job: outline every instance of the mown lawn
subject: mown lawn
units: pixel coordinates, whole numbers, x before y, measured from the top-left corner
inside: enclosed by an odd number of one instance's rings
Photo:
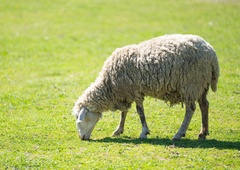
[[[149,1],[137,0],[67,0],[50,1],[46,0],[21,0],[15,1],[1,0],[0,7],[0,169],[163,169],[240,169],[240,11],[240,2],[236,0],[184,0],[180,1],[170,0],[153,0]],[[218,55],[221,75],[219,81],[217,93],[210,92],[208,98],[210,102],[210,135],[206,141],[197,140],[197,135],[200,129],[201,123],[199,107],[196,111],[186,136],[183,140],[175,142],[171,141],[172,136],[176,133],[183,119],[184,109],[180,106],[170,107],[162,101],[146,98],[145,103],[146,116],[151,132],[147,140],[138,140],[141,129],[141,123],[133,105],[127,118],[125,132],[120,138],[110,137],[119,122],[119,113],[106,112],[94,130],[90,141],[80,141],[76,132],[75,120],[71,113],[71,109],[78,96],[94,81],[107,57],[117,48],[129,44],[135,43],[158,36],[172,33],[188,33],[200,35],[214,47]]]

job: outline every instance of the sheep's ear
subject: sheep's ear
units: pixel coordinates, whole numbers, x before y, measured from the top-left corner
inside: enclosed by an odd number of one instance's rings
[[[79,113],[79,118],[78,116],[77,122],[82,122],[80,121],[84,120],[85,117],[87,112],[88,112],[88,111],[86,107],[82,107],[82,108]]]

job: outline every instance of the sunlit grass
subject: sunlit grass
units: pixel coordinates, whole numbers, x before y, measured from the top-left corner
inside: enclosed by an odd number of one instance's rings
[[[122,0],[118,1],[108,0],[81,1],[73,0],[68,1],[24,0],[13,1],[2,0],[0,6],[0,130],[0,169],[116,169],[240,169],[240,139],[240,72],[239,68],[240,58],[240,17],[239,13],[240,5],[238,1],[224,1],[198,0],[175,2],[177,1],[130,1]],[[138,140],[141,129],[141,123],[133,105],[128,115],[124,134],[118,138],[112,138],[111,135],[119,121],[119,113],[106,112],[94,130],[90,141],[80,141],[77,135],[75,127],[75,121],[71,114],[71,109],[78,96],[94,81],[107,57],[117,48],[125,45],[139,42],[157,36],[172,33],[185,33],[198,34],[209,42],[215,49],[219,59],[220,69],[220,76],[217,93],[210,92],[208,96],[210,103],[210,135],[206,141],[196,140],[200,129],[201,120],[199,107],[196,111],[186,136],[182,141],[172,142],[171,139],[178,129],[184,116],[184,108],[178,105],[171,108],[164,102],[149,98],[145,99],[145,108],[147,121],[151,132],[147,140]]]

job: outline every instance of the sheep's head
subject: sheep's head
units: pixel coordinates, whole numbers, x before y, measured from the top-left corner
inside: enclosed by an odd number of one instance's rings
[[[90,139],[91,134],[96,124],[99,120],[100,116],[101,118],[101,113],[97,113],[89,111],[84,105],[80,110],[76,111],[78,110],[73,111],[75,112],[76,122],[77,130],[79,134],[79,136],[81,140],[85,140]]]

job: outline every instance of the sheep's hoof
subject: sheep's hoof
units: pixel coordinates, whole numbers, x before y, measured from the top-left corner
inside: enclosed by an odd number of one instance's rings
[[[206,135],[202,133],[201,132],[198,136],[198,139],[201,140],[205,140],[206,139]]]
[[[148,131],[139,135],[141,136],[138,138],[143,139],[147,139],[147,135],[150,134],[150,131]]]
[[[122,130],[117,130],[113,132],[112,136],[116,137],[120,136],[123,132]]]
[[[117,137],[121,135],[121,132],[120,134],[118,133],[113,133],[112,135],[113,137]]]
[[[139,139],[147,139],[147,135],[140,135]]]
[[[209,135],[209,132],[205,131],[207,132],[202,131],[204,132],[200,132],[198,136],[198,139],[203,140],[205,140],[207,135]]]
[[[177,141],[181,140],[181,138],[186,136],[186,134],[184,133],[180,135],[176,134],[172,139],[173,141]]]
[[[182,139],[180,138],[174,138],[176,137],[172,138],[172,141],[180,141]]]

